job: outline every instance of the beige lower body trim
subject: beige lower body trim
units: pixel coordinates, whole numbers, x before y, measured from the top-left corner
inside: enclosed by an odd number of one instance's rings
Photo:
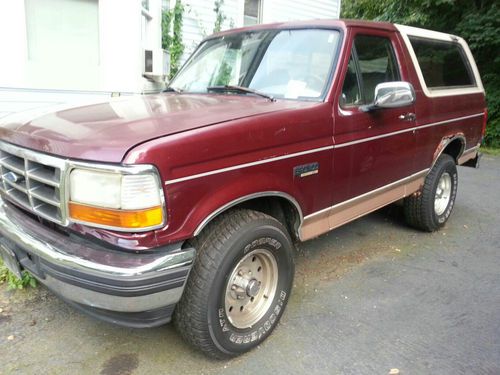
[[[316,237],[349,222],[414,193],[420,189],[429,170],[427,169],[408,177],[377,189],[313,214],[306,216],[299,230],[299,237],[303,241]]]
[[[478,155],[479,145],[468,150],[465,150],[461,156],[459,158],[457,162],[460,166],[461,165],[472,159],[473,159]]]

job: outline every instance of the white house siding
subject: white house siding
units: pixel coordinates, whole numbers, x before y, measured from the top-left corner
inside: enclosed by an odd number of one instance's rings
[[[148,22],[143,12],[140,0],[0,0],[0,120],[10,114],[26,110],[33,110],[63,103],[78,103],[106,99],[113,93],[124,95],[138,94],[161,89],[162,85],[152,83],[143,77],[144,48],[154,50],[154,72],[163,73],[161,51],[161,18],[162,0],[149,0]]]
[[[262,23],[268,23],[286,21],[324,18],[335,19],[339,18],[340,4],[340,0],[262,0]],[[185,61],[203,38],[213,33],[215,21],[214,0],[183,0],[185,11],[183,19],[183,39],[185,46],[185,52],[183,56],[183,61]],[[228,29],[234,27],[242,27],[244,23],[244,0],[224,0],[223,13],[226,19],[222,26],[222,30]],[[170,7],[174,6],[176,0],[170,0]]]
[[[318,19],[338,19],[340,11],[340,0],[296,0],[292,1],[288,0],[263,0],[262,22],[266,23],[299,20]]]
[[[216,15],[214,11],[214,1],[210,0],[185,0],[183,2],[185,9],[183,20],[183,39],[185,46],[184,60],[193,52],[193,51],[202,39],[207,36],[212,34],[215,25]],[[223,10],[226,19],[221,29],[226,29],[243,25],[244,0],[225,0]]]

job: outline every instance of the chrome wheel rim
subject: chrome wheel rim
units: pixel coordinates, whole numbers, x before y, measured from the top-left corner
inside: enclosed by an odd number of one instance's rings
[[[227,283],[225,295],[225,309],[226,315],[231,324],[236,328],[243,329],[251,327],[261,319],[269,309],[276,293],[278,281],[278,269],[276,260],[273,254],[269,251],[265,249],[257,249],[244,256],[233,269]]]
[[[452,181],[451,177],[448,172],[443,173],[438,182],[435,197],[434,207],[436,215],[440,216],[444,213],[450,201],[451,197],[452,185]]]

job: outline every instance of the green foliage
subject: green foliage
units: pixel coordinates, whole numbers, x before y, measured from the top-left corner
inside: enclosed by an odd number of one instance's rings
[[[485,140],[485,144],[492,147],[500,148],[500,66],[497,66],[497,73],[492,73],[484,76],[483,79],[487,96],[488,116],[489,120],[487,126]]]
[[[173,13],[169,10],[163,10],[162,15],[161,28],[162,26],[162,49],[169,51],[172,44],[171,27]]]
[[[500,156],[500,148],[492,148],[483,146],[480,150],[485,154],[496,156]]]
[[[36,287],[37,283],[36,279],[27,271],[22,271],[22,278],[20,279],[10,272],[0,258],[0,284],[7,282],[9,289],[22,289],[26,287]]]
[[[486,144],[496,148],[500,147],[500,37],[500,7],[494,4],[488,7],[474,10],[461,20],[457,27],[457,33],[465,38],[469,43],[470,47],[474,54],[481,73],[487,96],[488,116],[489,118],[485,140]]]
[[[182,40],[182,31],[184,10],[185,10],[181,0],[176,0],[175,7],[171,10],[164,10],[162,14],[162,48],[169,51],[170,57],[170,67],[169,80],[176,74],[180,67],[180,60],[184,52],[185,47]]]
[[[216,17],[215,23],[214,27],[213,32],[216,33],[221,31],[222,25],[227,18],[223,11],[224,0],[215,0],[214,3],[214,10]]]
[[[176,0],[176,2],[173,13],[173,34],[172,43],[170,49],[170,79],[176,74],[180,67],[180,60],[183,54],[185,48],[182,39],[182,30],[184,9],[181,0]]]
[[[500,9],[495,0],[351,0],[342,2],[342,9],[341,14],[343,18],[365,19],[398,23],[431,29],[458,35],[467,40],[477,63],[486,90],[489,118],[485,143],[490,146],[500,147],[500,53]]]
[[[222,86],[229,85],[232,71],[231,67],[225,60],[222,64],[217,77],[215,81],[215,85],[218,86]]]

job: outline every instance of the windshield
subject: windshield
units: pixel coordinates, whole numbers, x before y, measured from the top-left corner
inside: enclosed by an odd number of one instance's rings
[[[325,91],[339,40],[339,32],[335,30],[315,29],[301,29],[299,30],[276,30],[252,31],[233,34],[207,40],[194,53],[170,85],[172,89],[184,92],[199,93],[211,92],[211,88],[225,86],[236,86],[243,87],[278,98],[295,99],[320,99]],[[232,90],[227,93],[245,93]]]

